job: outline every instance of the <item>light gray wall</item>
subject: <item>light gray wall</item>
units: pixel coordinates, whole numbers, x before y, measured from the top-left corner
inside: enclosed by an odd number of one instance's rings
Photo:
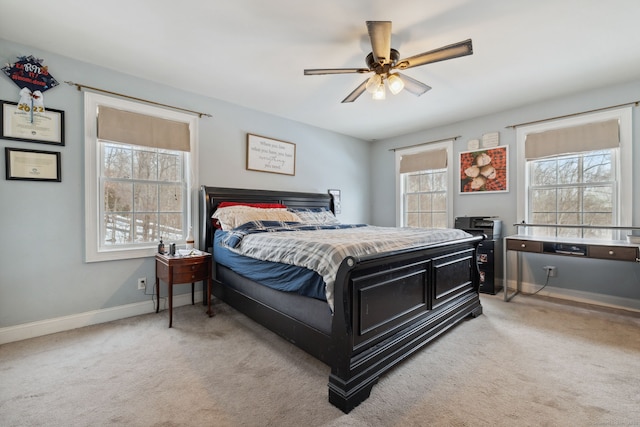
[[[509,146],[509,193],[458,195],[457,190],[453,192],[454,216],[493,215],[501,218],[505,227],[505,235],[517,234],[512,224],[523,220],[516,217],[516,130],[508,126],[637,101],[640,97],[640,81],[628,83],[520,107],[497,114],[483,115],[479,110],[477,118],[412,134],[376,142],[372,147],[372,190],[372,223],[385,226],[396,225],[395,210],[395,153],[389,149],[438,140],[449,137],[460,136],[454,143],[454,159],[458,159],[458,153],[467,150],[467,140],[479,138],[485,133],[496,131],[500,132],[500,144]],[[629,299],[633,306],[640,309],[640,264],[627,262],[607,262],[570,259],[566,257],[537,255],[528,257],[525,263],[523,280],[532,284],[544,284],[545,273],[541,266],[550,264],[558,266],[558,277],[551,279],[550,286],[573,291],[583,291]],[[640,164],[640,109],[634,107],[633,115],[634,164]],[[640,225],[640,174],[634,169],[633,176],[634,199],[633,208],[633,225]],[[455,164],[455,175],[459,175],[459,166]]]
[[[62,85],[45,92],[45,106],[66,111],[66,143],[64,147],[0,139],[0,148],[9,147],[60,151],[62,155],[62,183],[7,181],[0,177],[0,242],[4,249],[0,261],[0,328],[137,303],[150,299],[136,289],[136,278],[146,276],[151,283],[155,276],[153,259],[138,259],[87,264],[84,260],[84,193],[83,104],[81,92],[61,82],[67,80],[212,114],[213,118],[201,118],[199,128],[199,183],[218,186],[324,192],[329,188],[341,188],[343,198],[341,220],[345,222],[365,222],[386,226],[395,225],[395,197],[394,154],[388,149],[460,135],[454,146],[456,153],[466,150],[466,141],[491,131],[500,131],[501,144],[510,146],[510,166],[515,164],[515,131],[507,125],[584,111],[636,100],[640,90],[640,81],[523,107],[502,113],[485,116],[479,111],[479,118],[378,142],[373,144],[198,95],[129,76],[119,71],[92,66],[46,52],[0,40],[0,64],[15,61],[17,56],[31,54],[41,58]],[[554,257],[553,263],[559,267],[556,286],[608,293],[640,301],[640,266],[630,263],[587,263]],[[245,133],[253,133],[295,143],[297,150],[296,177],[245,171]],[[511,168],[509,194],[454,195],[454,215],[498,215],[504,220],[507,234],[514,234],[512,223],[516,221],[515,170]],[[5,76],[0,76],[0,99],[17,101],[18,87]],[[524,279],[539,284],[544,273],[540,267],[549,261],[532,259]],[[634,165],[640,158],[640,119],[638,109],[634,107]],[[637,190],[633,216],[635,224],[640,224]],[[640,188],[640,174],[634,173],[634,188]],[[187,287],[179,287],[176,292],[188,292]]]
[[[149,258],[93,263],[84,263],[84,195],[83,94],[63,81],[71,81],[158,102],[212,114],[213,118],[201,118],[199,128],[199,183],[206,185],[325,193],[330,188],[342,189],[342,213],[339,217],[342,222],[369,222],[370,143],[194,94],[125,75],[126,70],[115,71],[86,64],[36,49],[0,40],[0,64],[15,62],[18,55],[33,55],[42,59],[60,85],[44,93],[45,106],[65,111],[66,143],[64,147],[0,139],[0,149],[7,147],[59,151],[62,158],[62,183],[11,181],[0,178],[0,244],[4,248],[0,257],[0,328],[126,305],[151,299],[136,289],[137,278],[146,276],[150,284],[155,279],[154,260]],[[295,143],[297,149],[296,176],[289,176],[245,170],[246,133],[253,133]],[[0,99],[17,102],[19,88],[3,74],[0,78]],[[190,292],[189,285],[176,287],[176,293]]]

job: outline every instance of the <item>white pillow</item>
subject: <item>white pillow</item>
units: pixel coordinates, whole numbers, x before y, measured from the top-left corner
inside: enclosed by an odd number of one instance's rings
[[[279,221],[300,222],[300,218],[295,213],[287,211],[287,208],[258,208],[240,205],[236,205],[217,209],[211,217],[219,221],[222,230],[227,231],[251,221]]]
[[[300,218],[300,221],[306,224],[315,225],[337,225],[341,223],[339,221],[332,212],[326,209],[322,208],[294,208],[289,210],[293,212]]]

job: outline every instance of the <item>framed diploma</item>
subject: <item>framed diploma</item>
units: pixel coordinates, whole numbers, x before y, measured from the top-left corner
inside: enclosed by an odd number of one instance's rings
[[[21,149],[5,147],[6,175],[7,180],[53,181],[56,182],[61,182],[61,156],[60,152],[56,152],[33,150]]]
[[[2,108],[0,119],[0,138],[23,141],[58,145],[65,146],[64,133],[64,111],[47,108],[42,111],[26,111],[23,109],[18,109],[18,103],[0,100]]]

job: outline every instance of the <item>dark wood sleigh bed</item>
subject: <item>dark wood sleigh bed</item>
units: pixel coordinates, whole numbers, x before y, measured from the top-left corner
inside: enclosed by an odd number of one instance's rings
[[[326,302],[292,293],[279,291],[260,285],[221,265],[213,264],[213,292],[215,296],[330,366],[328,401],[346,413],[366,399],[381,375],[467,317],[475,317],[483,313],[479,298],[479,275],[476,252],[481,235],[459,240],[366,257],[348,257],[340,264],[334,286],[334,313],[330,311]],[[222,188],[202,186],[200,190],[200,219],[199,248],[213,253],[213,229],[211,217],[220,202],[281,203],[291,208],[324,207],[334,210],[330,194]]]

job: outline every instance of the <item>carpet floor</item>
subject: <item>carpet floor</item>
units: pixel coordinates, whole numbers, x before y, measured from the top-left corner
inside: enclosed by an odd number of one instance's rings
[[[2,345],[0,349],[0,425],[9,426],[453,426],[640,426],[640,317],[636,314],[559,302],[539,297],[519,296],[507,304],[499,296],[481,295],[484,315],[465,321],[382,377],[367,400],[346,415],[327,401],[328,367],[225,304],[215,303],[215,317],[208,319],[201,304],[174,309],[173,328],[168,329],[168,312],[155,313]]]

